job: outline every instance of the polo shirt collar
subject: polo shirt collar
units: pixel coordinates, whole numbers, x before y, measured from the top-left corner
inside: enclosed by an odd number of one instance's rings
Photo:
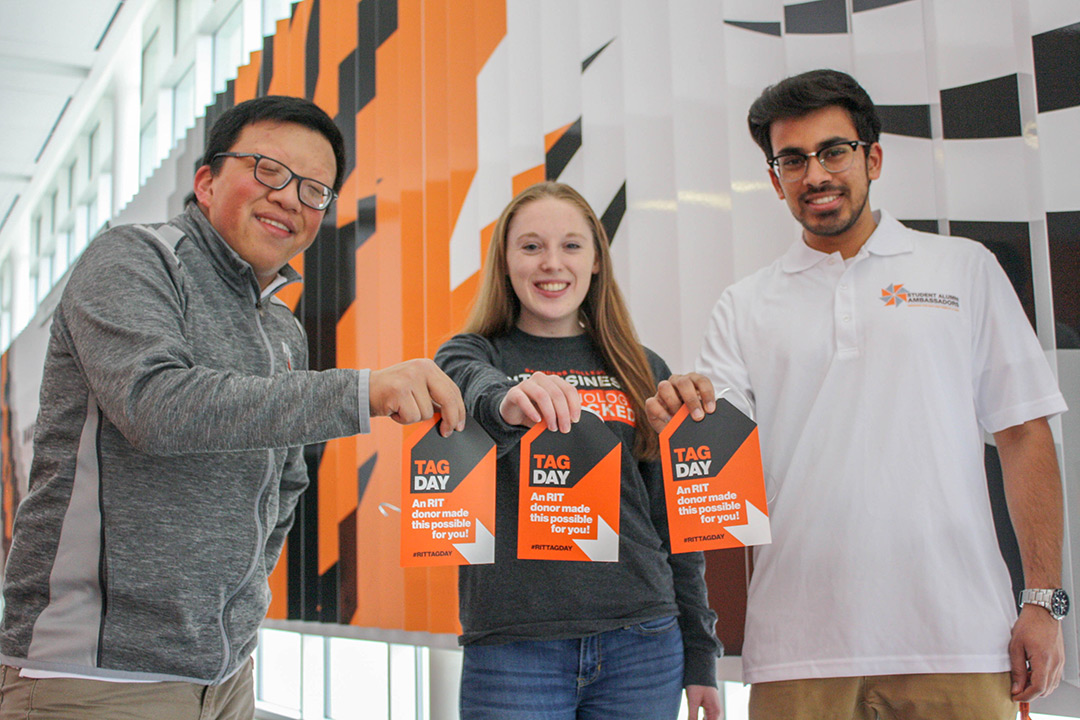
[[[884,210],[873,211],[876,224],[876,228],[859,252],[883,256],[895,255],[910,252],[914,249],[913,239],[909,231],[903,225]],[[782,259],[781,266],[784,272],[795,273],[804,271],[827,259],[830,255],[809,247],[804,241],[801,234]]]

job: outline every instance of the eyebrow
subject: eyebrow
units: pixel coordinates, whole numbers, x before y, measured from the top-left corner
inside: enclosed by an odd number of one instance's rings
[[[532,238],[539,239],[543,239],[539,233],[530,231],[517,236],[512,239],[515,241],[519,241]],[[570,232],[563,236],[563,238],[575,238],[584,240],[588,236],[575,232]]]
[[[853,142],[849,138],[841,136],[834,136],[820,142],[814,151],[818,151],[824,148],[838,143]],[[787,146],[773,153],[775,157],[785,154],[805,154],[805,151],[800,147]]]

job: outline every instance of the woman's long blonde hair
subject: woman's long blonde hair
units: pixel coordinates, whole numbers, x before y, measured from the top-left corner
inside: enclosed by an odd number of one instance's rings
[[[635,417],[635,438],[633,452],[638,459],[655,460],[659,455],[659,440],[645,414],[645,400],[655,394],[656,382],[614,277],[606,232],[597,216],[584,198],[570,186],[555,182],[542,182],[525,189],[512,200],[497,220],[488,252],[480,287],[463,331],[492,337],[508,333],[516,324],[522,307],[509,281],[506,249],[510,223],[519,209],[530,202],[547,197],[569,202],[579,209],[592,231],[598,268],[579,311],[583,327],[600,351],[608,371],[615,375],[627,395]]]

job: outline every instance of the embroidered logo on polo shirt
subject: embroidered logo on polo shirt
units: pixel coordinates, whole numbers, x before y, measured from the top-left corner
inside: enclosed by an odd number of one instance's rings
[[[882,289],[880,299],[884,303],[884,307],[899,307],[906,304],[910,307],[928,307],[958,311],[960,307],[960,299],[956,296],[948,293],[928,292],[920,292],[908,290],[903,283],[896,283]]]
[[[906,290],[902,284],[890,285],[881,291],[882,294],[881,299],[885,304],[886,307],[891,306],[899,306],[908,300],[908,295]]]

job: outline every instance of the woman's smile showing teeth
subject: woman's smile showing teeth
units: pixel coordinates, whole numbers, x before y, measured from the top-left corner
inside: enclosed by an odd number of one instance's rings
[[[540,281],[535,284],[537,288],[541,290],[541,291],[554,293],[559,292],[565,289],[569,286],[569,282],[563,281]]]

